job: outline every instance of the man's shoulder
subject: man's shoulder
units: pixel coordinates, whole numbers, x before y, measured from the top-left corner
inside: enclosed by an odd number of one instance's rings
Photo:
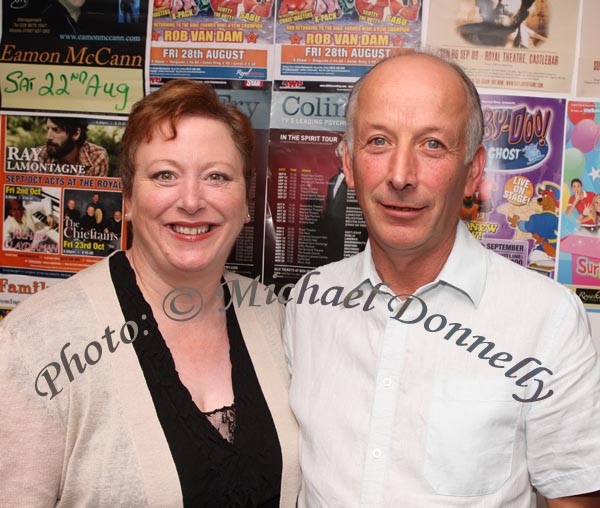
[[[532,302],[537,301],[538,297],[543,294],[545,298],[556,299],[562,298],[571,293],[569,289],[553,279],[545,272],[541,272],[518,264],[490,250],[487,250],[489,262],[488,281],[490,285],[489,289],[493,292],[497,290],[499,295],[501,289],[505,289],[516,299],[518,298],[526,300],[529,298],[534,298]]]

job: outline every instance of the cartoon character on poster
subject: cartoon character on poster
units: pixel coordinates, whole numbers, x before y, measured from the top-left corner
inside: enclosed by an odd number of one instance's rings
[[[527,217],[515,213],[507,219],[511,227],[519,231],[519,234],[515,234],[514,240],[522,238],[533,238],[535,246],[529,256],[529,268],[543,272],[554,271],[557,248],[560,196],[560,187],[552,182],[544,182],[537,187],[538,198],[529,203],[536,203],[537,210]],[[523,211],[529,213],[531,206]],[[532,187],[530,181],[528,188]],[[525,177],[518,177],[527,180]]]

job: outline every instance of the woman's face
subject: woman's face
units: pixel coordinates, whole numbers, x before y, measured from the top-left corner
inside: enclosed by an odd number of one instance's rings
[[[134,229],[133,255],[144,258],[145,264],[163,278],[177,276],[182,272],[216,271],[221,274],[226,260],[245,221],[248,213],[242,158],[235,145],[228,127],[218,120],[192,116],[181,118],[177,125],[177,138],[166,140],[160,128],[156,130],[150,142],[141,142],[134,159],[135,172],[131,197],[125,201]]]

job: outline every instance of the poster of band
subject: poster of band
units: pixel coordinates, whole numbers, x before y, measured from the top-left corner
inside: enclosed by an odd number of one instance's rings
[[[553,277],[555,272],[558,234],[559,211],[561,199],[561,169],[563,150],[565,100],[561,99],[485,95],[481,97],[484,116],[484,142],[487,152],[487,158],[484,178],[475,196],[465,196],[460,214],[474,237],[480,240],[483,245],[521,265]]]
[[[151,76],[159,78],[184,77],[206,79],[231,79],[264,80],[271,78],[269,71],[272,62],[274,20],[272,0],[154,0],[151,59]]]
[[[567,2],[560,0],[507,0],[500,2],[493,0],[431,0],[427,30],[427,44],[440,49],[442,53],[451,58],[464,67],[477,86],[566,93],[570,91],[577,35],[577,25],[579,13],[579,2]]]
[[[598,20],[600,20],[600,3],[596,0],[583,0],[582,9],[582,19],[580,43],[580,49],[578,73],[577,94],[580,97],[600,97],[600,32],[598,29]]]
[[[402,48],[420,47],[422,7],[422,0],[280,0],[277,5],[276,44],[276,77],[283,80],[288,79],[344,81],[354,81],[364,74],[376,62]]]
[[[61,2],[57,0],[1,0],[2,31],[0,42],[0,66],[1,108],[5,111],[36,111],[112,115],[126,115],[134,103],[144,95],[147,76],[146,55],[148,29],[150,21],[148,14],[148,0],[80,0],[76,2]]]
[[[123,205],[119,175],[116,163],[118,146],[125,126],[124,121],[60,117],[9,116],[1,116],[2,184],[4,210],[0,264],[4,267],[74,273],[125,246],[126,229],[122,219]]]
[[[571,287],[579,296],[589,310],[600,311],[600,118],[600,103],[572,101],[568,103],[564,165],[564,181],[562,187],[563,198],[561,220],[560,251],[558,275],[559,282]]]
[[[342,171],[338,148],[345,128],[345,112],[351,85],[320,83],[284,82],[275,82],[272,103],[270,145],[269,154],[268,207],[264,278],[266,284],[274,283],[278,287],[297,281],[304,273],[329,262],[339,260],[362,250],[366,241],[366,228],[354,191],[348,188]]]

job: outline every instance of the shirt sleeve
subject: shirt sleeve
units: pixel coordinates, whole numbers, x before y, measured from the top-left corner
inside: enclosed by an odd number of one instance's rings
[[[551,333],[545,340],[549,344],[543,356],[551,357],[553,377],[548,387],[554,391],[546,400],[529,403],[526,408],[526,426],[527,458],[532,484],[544,497],[551,498],[575,495],[600,490],[600,364],[597,352],[592,341],[590,326],[585,310],[580,300],[569,290],[557,307],[557,311],[548,317]]]

